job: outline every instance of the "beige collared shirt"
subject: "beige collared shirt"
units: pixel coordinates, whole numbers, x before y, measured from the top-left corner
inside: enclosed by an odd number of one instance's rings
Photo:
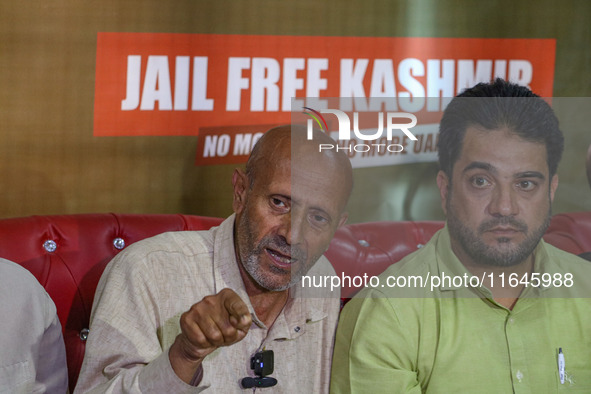
[[[250,368],[250,358],[259,349],[274,350],[274,372],[270,375],[278,380],[278,385],[272,388],[256,388],[259,392],[288,393],[328,393],[331,358],[335,329],[339,311],[339,295],[321,289],[321,298],[306,298],[306,290],[298,286],[291,289],[291,297],[271,328],[267,328],[256,318],[239,273],[233,245],[234,215],[210,231],[167,233],[136,243],[120,254],[108,265],[99,283],[95,297],[85,357],[75,393],[97,392],[190,393],[203,391],[217,393],[243,393],[253,391],[240,388],[242,378],[255,375]],[[246,337],[232,346],[219,348],[203,361],[203,377],[198,387],[187,385],[176,376],[169,362],[168,349],[180,332],[179,320],[180,315],[205,296],[217,293],[224,288],[231,288],[246,302],[253,317],[253,323]],[[309,273],[334,276],[334,270],[323,256]]]
[[[44,289],[30,272],[18,264],[0,258],[0,315],[2,319],[0,326],[0,393],[20,394],[39,393],[66,393],[68,389],[68,380],[65,347],[60,323],[57,316],[55,304]]]

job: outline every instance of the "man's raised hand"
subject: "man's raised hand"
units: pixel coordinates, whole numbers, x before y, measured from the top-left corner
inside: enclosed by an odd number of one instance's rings
[[[186,312],[181,315],[180,321],[181,333],[177,337],[170,349],[169,354],[171,365],[177,376],[187,383],[190,383],[205,357],[219,347],[224,346],[229,346],[243,339],[247,334],[252,322],[251,316],[247,306],[244,302],[233,290],[227,288],[214,295],[207,296],[195,304]]]

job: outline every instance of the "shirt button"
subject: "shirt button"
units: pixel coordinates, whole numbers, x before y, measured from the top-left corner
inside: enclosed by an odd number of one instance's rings
[[[297,325],[294,329],[294,330],[297,334],[299,332],[301,328],[298,326]]]
[[[509,321],[510,324],[513,324],[514,323],[514,319],[512,318],[510,318]]]

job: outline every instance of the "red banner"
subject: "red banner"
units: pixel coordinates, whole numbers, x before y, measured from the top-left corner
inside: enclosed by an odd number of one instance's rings
[[[450,97],[478,82],[500,77],[528,86],[539,95],[549,98],[552,94],[555,56],[555,39],[499,39],[277,36],[134,33],[98,33],[97,48],[94,123],[94,136],[198,135],[201,128],[290,123],[291,97]],[[232,156],[234,147],[229,145],[227,157]],[[240,156],[244,157],[244,148],[236,148]],[[216,140],[216,149],[226,149],[225,145],[219,145]],[[251,131],[251,141],[260,130]],[[239,145],[249,145],[244,136]]]

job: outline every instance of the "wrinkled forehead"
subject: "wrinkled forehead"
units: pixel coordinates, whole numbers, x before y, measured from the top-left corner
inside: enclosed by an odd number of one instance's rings
[[[331,205],[330,209],[341,211],[345,208],[348,198],[350,190],[350,181],[348,178],[348,169],[344,167],[343,162],[334,156],[334,153],[321,152],[317,150],[317,144],[315,147],[301,146],[292,146],[291,169],[291,181],[293,198],[313,203],[315,200],[322,201]]]

